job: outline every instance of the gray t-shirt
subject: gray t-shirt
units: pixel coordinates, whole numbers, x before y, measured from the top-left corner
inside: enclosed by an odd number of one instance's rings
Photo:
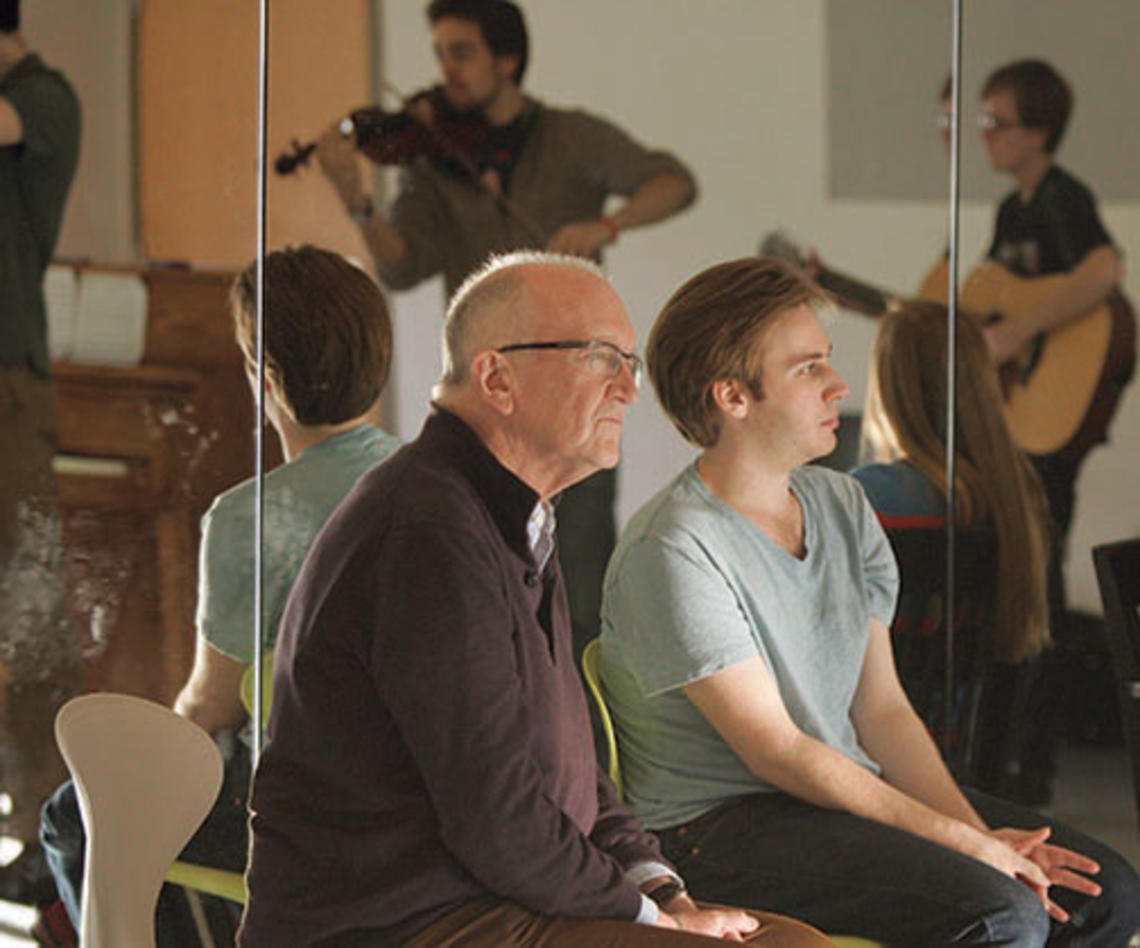
[[[292,584],[315,537],[331,513],[363,473],[385,459],[401,445],[399,439],[377,427],[367,424],[333,436],[303,451],[299,456],[267,473],[264,484],[264,599],[263,622],[272,648]],[[203,517],[199,569],[199,590],[196,623],[199,634],[218,650],[247,664],[253,660],[253,582],[254,482],[249,479],[219,495]]]
[[[733,797],[774,788],[755,777],[684,694],[683,686],[759,655],[773,676],[791,718],[799,728],[876,773],[879,769],[859,744],[849,714],[865,656],[871,617],[890,623],[899,579],[891,549],[859,484],[848,476],[818,467],[802,467],[793,473],[790,486],[803,507],[806,556],[798,560],[732,507],[711,494],[693,464],[631,519],[611,560],[605,580],[601,661],[602,683],[619,732],[626,800],[649,828],[660,829],[688,822]]]

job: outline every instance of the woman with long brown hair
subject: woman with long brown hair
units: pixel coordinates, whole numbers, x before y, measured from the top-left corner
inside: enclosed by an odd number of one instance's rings
[[[1049,639],[1046,576],[1049,548],[1046,499],[1031,464],[1013,441],[1002,411],[998,375],[977,321],[967,314],[960,314],[957,327],[955,527],[992,527],[997,540],[997,597],[994,629],[995,659],[1017,664],[1039,653]],[[947,312],[943,304],[925,301],[906,301],[885,314],[872,356],[872,374],[864,423],[865,436],[876,462],[854,470],[886,528],[944,524],[948,486],[946,455],[946,386]]]

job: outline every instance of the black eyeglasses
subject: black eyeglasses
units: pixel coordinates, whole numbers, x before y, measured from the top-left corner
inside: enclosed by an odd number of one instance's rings
[[[623,365],[628,369],[636,386],[640,386],[642,374],[642,359],[637,355],[623,350],[611,342],[599,340],[586,341],[560,341],[511,344],[495,350],[500,353],[527,350],[580,350],[585,353],[584,364],[591,373],[606,378],[615,378],[619,376]]]
[[[980,129],[985,132],[998,132],[1013,128],[1023,127],[1019,121],[1002,119],[990,112],[983,111],[977,114],[976,119],[977,124]]]

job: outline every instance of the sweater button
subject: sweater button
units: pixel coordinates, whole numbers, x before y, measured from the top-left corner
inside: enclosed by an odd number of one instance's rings
[[[537,572],[531,570],[527,570],[524,577],[524,581],[527,586],[533,587],[538,585],[539,579]]]

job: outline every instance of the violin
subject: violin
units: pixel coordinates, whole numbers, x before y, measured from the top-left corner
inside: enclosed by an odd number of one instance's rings
[[[376,105],[355,109],[339,123],[339,129],[346,138],[351,138],[358,150],[375,163],[385,165],[405,165],[421,155],[435,159],[466,173],[474,166],[474,157],[486,141],[489,128],[481,113],[474,111],[458,111],[449,105],[441,87],[436,86],[410,97],[400,111],[387,111]],[[275,159],[274,168],[278,175],[291,175],[298,167],[306,165],[317,146],[316,141],[303,144],[293,138],[289,148]],[[432,121],[423,121],[416,113],[423,114],[425,102]]]

